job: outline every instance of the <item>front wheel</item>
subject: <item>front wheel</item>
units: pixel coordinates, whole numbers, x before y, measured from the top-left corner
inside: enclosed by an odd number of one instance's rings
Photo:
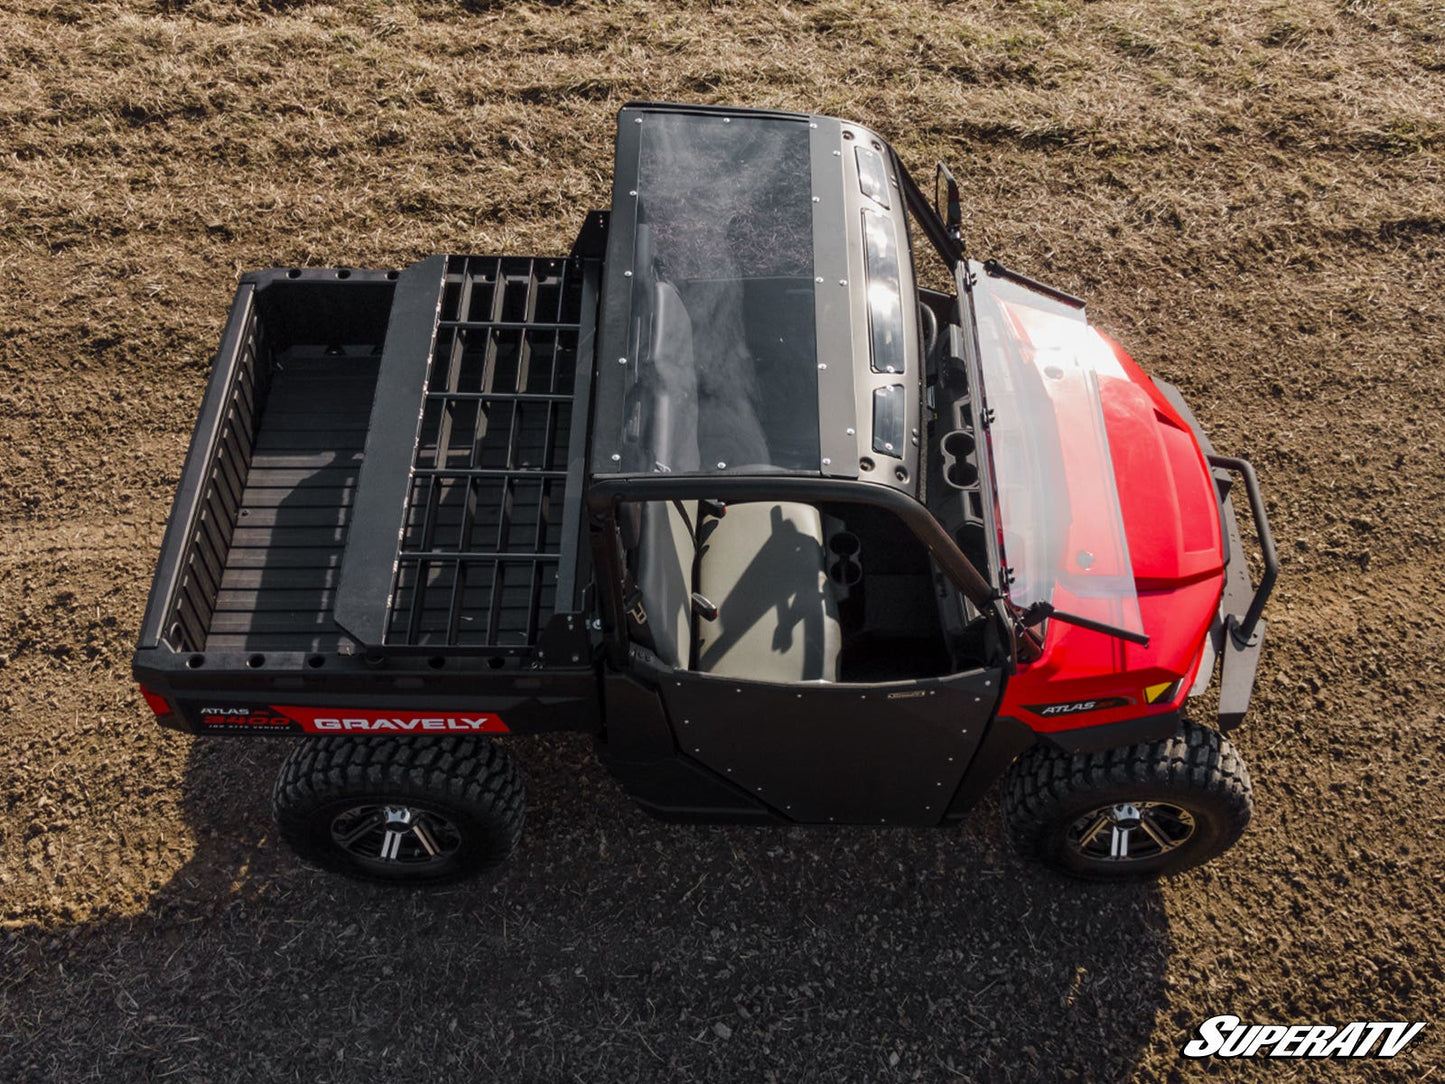
[[[1211,860],[1232,845],[1245,830],[1253,810],[1248,772],[1233,746],[1216,732],[1186,721],[1171,738],[1097,753],[1070,754],[1039,744],[1010,767],[1005,802],[1005,819],[1017,850],[1073,875],[1091,880],[1129,880],[1173,874]]]
[[[471,737],[426,735],[410,737],[314,737],[305,739],[284,761],[273,792],[273,810],[282,837],[301,857],[321,867],[357,879],[417,885],[446,883],[466,878],[501,862],[513,850],[522,830],[525,795],[516,768],[489,740]]]

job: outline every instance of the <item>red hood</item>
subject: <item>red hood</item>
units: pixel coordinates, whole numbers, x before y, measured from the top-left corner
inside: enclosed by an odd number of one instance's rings
[[[1008,686],[1002,710],[1043,731],[1101,724],[1172,709],[1184,699],[1220,597],[1225,577],[1220,515],[1209,467],[1190,429],[1136,363],[1116,344],[1108,340],[1122,371],[1100,378],[1099,391],[1143,627],[1151,639],[1145,648],[1057,622],[1050,622],[1043,658],[1021,669]],[[1082,717],[1044,717],[1028,707],[1117,696],[1129,702]],[[1057,600],[1060,609],[1069,609],[1067,596]],[[1159,689],[1179,683],[1160,697]]]
[[[1221,586],[1224,565],[1219,511],[1209,467],[1190,429],[1147,376],[1119,346],[1106,338],[1128,379],[1101,380],[1100,393],[1130,554],[1138,592],[1165,591],[1204,579],[1219,578]]]

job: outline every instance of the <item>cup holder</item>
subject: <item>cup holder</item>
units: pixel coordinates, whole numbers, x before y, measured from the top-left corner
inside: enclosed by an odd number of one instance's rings
[[[975,466],[963,460],[955,460],[948,465],[945,476],[949,484],[959,489],[966,489],[976,484],[978,479],[978,472]]]
[[[971,455],[975,448],[975,439],[969,432],[960,429],[952,431],[945,435],[942,442],[942,447],[945,454],[957,459],[965,458]]]
[[[975,485],[978,479],[978,468],[971,462],[976,446],[974,435],[967,431],[959,429],[950,432],[944,436],[941,446],[945,462],[944,476],[948,484],[958,489],[967,489]]]
[[[860,539],[852,532],[841,530],[832,535],[828,541],[828,549],[837,558],[829,563],[828,573],[831,580],[844,587],[852,587],[862,580],[862,566],[858,559],[861,547]]]

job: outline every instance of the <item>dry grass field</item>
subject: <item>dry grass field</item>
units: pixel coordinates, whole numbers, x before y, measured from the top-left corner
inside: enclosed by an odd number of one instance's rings
[[[0,1081],[948,1081],[1251,1079],[1445,1080],[1445,797],[1445,615],[1445,7],[1436,0],[1111,0],[606,3],[0,0]],[[530,795],[529,831],[511,865],[490,881],[443,892],[401,895],[347,884],[301,867],[273,838],[267,798],[283,744],[193,740],[157,729],[129,678],[129,656],[191,424],[237,274],[270,265],[398,267],[432,252],[564,252],[587,209],[607,204],[614,112],[631,97],[776,106],[844,115],[887,133],[920,176],[945,157],[963,181],[970,247],[1089,298],[1093,319],[1188,396],[1220,450],[1250,457],[1260,472],[1284,563],[1255,710],[1236,740],[1255,777],[1256,823],[1237,848],[1206,869],[1158,885],[1114,890],[1062,881],[1011,856],[992,800],[962,829],[939,832],[674,828],[649,821],[622,798],[582,740],[519,744]],[[1266,1023],[1428,1020],[1426,1031],[1395,1061],[1193,1065],[1178,1050],[1199,1021],[1223,1012]]]

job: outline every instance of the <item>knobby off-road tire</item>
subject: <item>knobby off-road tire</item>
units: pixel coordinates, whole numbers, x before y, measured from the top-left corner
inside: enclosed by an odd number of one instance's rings
[[[502,862],[520,838],[524,817],[524,790],[517,771],[511,760],[485,738],[424,735],[401,737],[308,737],[286,757],[273,790],[273,811],[282,837],[301,857],[321,867],[356,879],[413,885],[442,884],[466,878]]]
[[[1004,806],[1007,827],[1017,850],[1073,875],[1092,880],[1135,880],[1177,873],[1210,860],[1231,846],[1245,830],[1252,812],[1251,787],[1247,769],[1232,745],[1215,731],[1187,721],[1171,738],[1097,753],[1069,754],[1044,745],[1035,746],[1010,767]]]

